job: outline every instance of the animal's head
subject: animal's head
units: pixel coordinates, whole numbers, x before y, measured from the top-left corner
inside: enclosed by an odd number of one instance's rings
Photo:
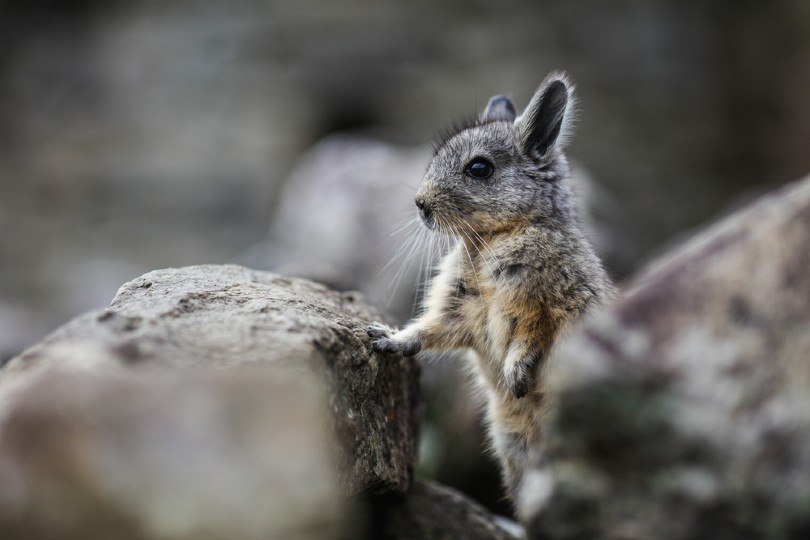
[[[573,87],[565,75],[551,74],[541,85],[524,111],[518,116],[511,100],[502,96],[492,97],[480,117],[457,128],[443,137],[435,152],[416,197],[416,203],[427,227],[458,234],[462,231],[490,234],[512,229],[528,222],[552,218],[567,206],[567,188],[561,185],[568,173],[567,164],[562,152],[569,135],[573,106]]]

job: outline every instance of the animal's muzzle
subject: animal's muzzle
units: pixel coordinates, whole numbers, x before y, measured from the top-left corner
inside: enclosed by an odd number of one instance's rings
[[[426,226],[430,229],[435,229],[436,222],[432,211],[422,198],[418,198],[414,201],[416,205],[419,210],[421,217]]]

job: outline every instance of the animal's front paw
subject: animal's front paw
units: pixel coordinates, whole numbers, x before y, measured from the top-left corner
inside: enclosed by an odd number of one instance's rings
[[[525,359],[517,362],[511,365],[507,365],[504,370],[505,380],[507,386],[514,396],[519,399],[525,397],[534,387],[536,382],[538,365],[542,355],[531,355]]]
[[[374,351],[395,354],[401,354],[405,356],[412,356],[418,353],[422,347],[421,339],[417,337],[404,338],[398,337],[398,333],[394,333],[390,328],[385,325],[379,323],[375,323],[367,328],[368,335],[373,338],[372,345]]]
[[[374,321],[367,329],[367,333],[370,337],[375,338],[386,338],[395,332],[389,327],[389,326],[379,322]]]

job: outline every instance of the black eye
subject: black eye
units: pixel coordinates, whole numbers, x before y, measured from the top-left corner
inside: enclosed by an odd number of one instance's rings
[[[481,158],[474,158],[467,166],[464,173],[471,178],[480,179],[485,179],[490,177],[494,171],[493,165],[485,159]]]

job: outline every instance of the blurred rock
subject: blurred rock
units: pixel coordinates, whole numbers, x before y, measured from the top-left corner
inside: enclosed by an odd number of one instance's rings
[[[71,342],[51,346],[47,353],[55,365],[0,377],[0,537],[7,540],[119,538],[124,539],[249,539],[282,538],[317,540],[345,538],[352,513],[341,493],[331,452],[335,444],[325,423],[322,388],[312,380],[276,366],[225,371],[126,370],[109,348]]]
[[[279,196],[278,210],[272,223],[267,241],[251,249],[242,259],[247,265],[267,268],[289,275],[298,275],[329,284],[337,288],[359,290],[366,294],[372,304],[384,306],[400,321],[406,321],[413,313],[419,272],[426,275],[430,261],[439,255],[438,249],[433,249],[433,258],[428,258],[429,233],[419,222],[413,199],[430,157],[427,147],[402,147],[365,137],[341,135],[328,138],[313,147],[297,163]],[[418,234],[420,241],[409,244],[407,239]]]
[[[405,498],[397,502],[391,502],[376,515],[376,529],[373,534],[374,540],[438,540],[443,539],[488,540],[519,540],[525,538],[521,526],[515,523],[493,515],[483,507],[456,491],[432,482],[417,481]]]
[[[328,407],[332,410],[336,435],[344,443],[333,449],[340,464],[340,479],[347,493],[369,490],[375,492],[404,491],[410,484],[417,446],[418,367],[413,360],[380,355],[372,351],[365,330],[369,321],[383,319],[382,314],[351,293],[336,292],[316,283],[233,266],[212,265],[153,271],[122,286],[109,308],[89,313],[61,327],[41,342],[7,364],[6,374],[24,371],[46,364],[84,361],[87,354],[62,354],[66,346],[102,348],[103,357],[124,365],[218,368],[283,365],[300,373],[302,377],[312,377],[313,372],[331,388],[325,397]]]
[[[636,281],[631,291],[606,311],[592,318],[567,341],[550,372],[550,386],[558,392],[556,411],[548,426],[550,468],[540,468],[528,478],[522,496],[524,516],[534,513],[533,538],[670,539],[809,538],[810,532],[810,273],[810,177],[723,220],[654,265]]]

